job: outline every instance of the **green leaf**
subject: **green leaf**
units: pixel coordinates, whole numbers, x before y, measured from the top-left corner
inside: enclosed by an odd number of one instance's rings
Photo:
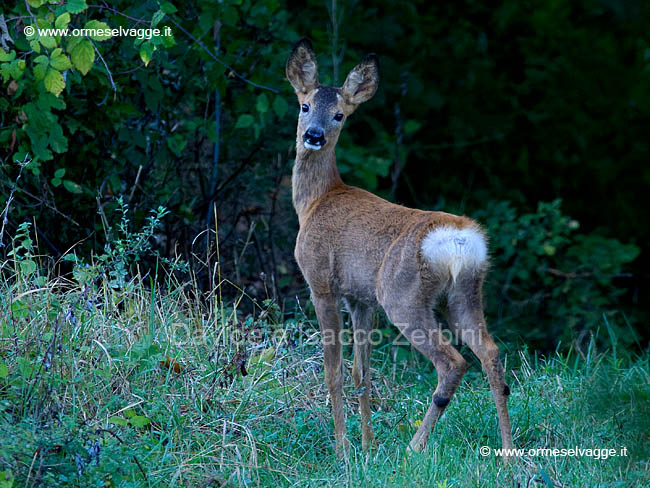
[[[40,36],[38,40],[45,48],[49,49],[53,49],[56,47],[57,43],[53,36]]]
[[[21,300],[15,300],[11,305],[11,311],[15,318],[19,319],[27,317],[29,314],[29,309],[28,304]],[[21,359],[23,358],[19,358],[19,360]]]
[[[222,18],[224,23],[228,25],[235,26],[239,19],[239,15],[236,9],[232,6],[228,6],[224,11]]]
[[[186,146],[187,142],[186,138],[179,134],[175,134],[167,139],[167,144],[171,151],[178,156],[181,156],[182,152]]]
[[[43,79],[46,90],[53,94],[57,96],[62,92],[65,87],[65,81],[62,75],[58,70],[48,67],[45,75]]]
[[[284,96],[277,96],[273,103],[273,109],[278,117],[279,118],[283,118],[288,111],[288,104]]]
[[[44,78],[48,68],[48,64],[39,64],[35,66],[34,65],[33,72],[36,80],[40,82]]]
[[[36,263],[32,260],[22,260],[24,261],[20,261],[20,266],[21,270],[24,275],[30,275],[36,271],[37,267]]]
[[[8,53],[1,48],[0,49],[0,62],[8,62],[13,61],[16,57],[16,52],[13,50]]]
[[[2,75],[3,81],[5,83],[7,83],[11,76],[10,69],[10,65],[7,63],[5,63],[0,65],[0,75]]]
[[[50,57],[50,66],[60,71],[63,71],[71,68],[72,65],[69,59],[66,55],[62,53],[62,48],[56,48],[52,53]]]
[[[85,40],[84,37],[80,36],[67,36],[66,39],[66,52],[71,53],[76,46],[84,40]]]
[[[165,12],[161,11],[163,10],[159,10],[154,13],[154,14],[152,18],[151,24],[154,29],[157,25],[158,25],[160,21],[162,21],[165,16]]]
[[[6,364],[4,363],[0,363],[0,379],[3,379],[8,377],[8,368]]]
[[[65,189],[74,194],[81,194],[83,191],[82,187],[78,184],[70,180],[63,180],[63,185]]]
[[[51,108],[62,110],[66,108],[66,105],[64,101],[48,93],[41,93],[38,98],[36,102],[36,106],[41,110],[49,112]],[[51,124],[56,118],[50,114],[51,119],[47,124]]]
[[[85,26],[86,29],[91,29],[95,31],[92,35],[88,36],[92,39],[98,41],[103,41],[111,38],[112,36],[110,32],[111,28],[106,23],[96,20],[92,20],[87,22]]]
[[[126,419],[120,417],[114,416],[113,416],[108,419],[108,422],[118,426],[126,426],[128,422]]]
[[[29,42],[31,49],[37,53],[40,53],[41,49],[40,44],[38,41],[39,40],[33,40]]]
[[[22,59],[17,59],[9,63],[3,63],[0,68],[5,83],[10,77],[17,81],[24,73],[25,65],[25,61]]]
[[[168,14],[172,14],[177,12],[178,10],[177,9],[172,3],[168,2],[163,2],[161,5],[161,9],[164,13]]]
[[[256,105],[258,112],[263,113],[267,112],[269,108],[269,101],[267,96],[265,93],[261,93],[257,98]]]
[[[95,51],[90,41],[86,40],[83,40],[73,48],[70,54],[73,66],[85,76],[90,70],[93,64],[95,57]]]
[[[60,178],[55,178],[57,177],[50,179],[52,186],[57,187],[58,187],[61,185],[62,181]]]
[[[66,12],[66,13],[61,14],[55,21],[55,28],[59,29],[63,29],[67,28],[68,24],[69,23],[71,19],[70,14]]]
[[[420,122],[413,120],[409,120],[405,123],[404,128],[404,134],[410,134],[416,132],[420,128],[422,124]]]
[[[553,256],[556,252],[556,247],[550,244],[547,243],[543,245],[543,250],[545,254],[549,256]]]
[[[87,9],[87,5],[86,0],[68,0],[66,4],[66,10],[71,13],[76,14],[81,12]]]
[[[154,47],[152,43],[148,42],[144,43],[143,43],[140,49],[140,56],[145,65],[146,67],[151,60],[154,51]]]
[[[135,415],[128,420],[129,424],[130,424],[135,427],[140,428],[144,427],[150,424],[151,420],[145,416]]]
[[[53,154],[48,148],[47,142],[48,142],[47,137],[37,137],[33,135],[28,132],[31,142],[31,149],[34,154],[38,159],[43,161],[47,161],[53,158]]]
[[[61,124],[56,123],[51,126],[49,137],[49,145],[53,151],[60,154],[64,153],[68,151],[68,139],[64,136]]]
[[[16,361],[21,375],[25,378],[30,378],[33,376],[36,366],[32,358],[18,357]],[[29,315],[25,314],[22,318],[25,318]]]
[[[169,48],[175,46],[176,44],[173,34],[170,33],[169,35],[164,35],[165,29],[163,29],[163,35],[159,37],[162,41],[162,45],[167,48]]]
[[[11,471],[2,471],[4,472],[0,472],[0,488],[13,488],[14,486],[14,481],[15,479]]]
[[[39,34],[37,29],[34,38],[38,37],[39,42],[47,49],[52,49],[56,48],[57,44],[57,40],[53,36],[47,35],[42,36]],[[43,29],[51,29],[52,25],[47,22],[39,20],[38,24],[38,28]]]
[[[241,115],[240,115],[235,125],[235,129],[240,128],[246,128],[252,126],[254,122],[254,118],[252,115],[248,114],[243,114]]]
[[[60,168],[55,171],[54,176],[56,178],[63,178],[64,174],[65,176],[66,169],[64,168]]]

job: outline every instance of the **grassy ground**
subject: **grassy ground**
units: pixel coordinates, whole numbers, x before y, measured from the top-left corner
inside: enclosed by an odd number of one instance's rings
[[[291,320],[282,320],[273,305],[264,307],[246,321],[212,297],[201,305],[193,297],[190,286],[153,291],[148,280],[131,281],[120,290],[111,289],[103,279],[84,287],[76,283],[39,279],[30,265],[0,285],[0,320],[0,487],[62,486],[179,487],[258,486],[364,486],[481,487],[510,486],[623,487],[650,486],[650,372],[648,356],[632,359],[597,353],[558,355],[542,362],[527,352],[508,351],[506,361],[511,390],[510,404],[515,446],[527,448],[627,448],[627,456],[603,458],[523,456],[507,467],[495,455],[480,456],[479,446],[500,447],[495,410],[485,379],[475,362],[431,437],[429,448],[422,454],[409,453],[406,446],[426,408],[437,378],[431,366],[408,348],[387,343],[373,352],[373,421],[378,441],[375,451],[365,454],[360,451],[359,418],[354,388],[345,387],[351,448],[349,463],[341,463],[334,457],[331,420],[323,377],[317,328],[300,314]],[[352,351],[345,350],[348,386]]]

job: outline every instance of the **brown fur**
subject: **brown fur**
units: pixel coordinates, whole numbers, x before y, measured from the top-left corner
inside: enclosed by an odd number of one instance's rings
[[[338,452],[346,453],[347,443],[341,388],[341,356],[339,299],[344,300],[351,314],[354,330],[371,331],[373,310],[382,307],[390,319],[421,353],[433,362],[439,378],[432,402],[410,445],[416,451],[425,447],[432,427],[442,414],[465,372],[466,362],[455,348],[441,339],[433,311],[439,297],[447,296],[450,327],[460,335],[481,361],[493,392],[500,424],[503,447],[513,447],[506,403],[504,373],[498,355],[498,348],[487,331],[483,315],[481,289],[486,267],[464,270],[456,280],[451,280],[447,271],[432,266],[421,254],[422,239],[432,230],[443,227],[481,231],[479,225],[471,219],[442,212],[431,212],[408,208],[388,202],[364,190],[343,184],[335,162],[335,148],[343,122],[334,122],[333,117],[338,113],[347,118],[359,104],[373,96],[378,85],[378,66],[375,56],[367,57],[349,73],[343,88],[335,89],[318,85],[317,63],[309,42],[302,40],[296,46],[287,63],[286,74],[297,94],[299,103],[308,107],[308,112],[301,112],[297,133],[297,155],[293,173],[293,200],[300,224],[295,251],[295,257],[310,288],[323,339],[325,379],[330,393]],[[352,375],[356,387],[360,389],[359,398],[362,423],[362,445],[365,450],[373,444],[374,436],[370,423],[370,343],[355,343]],[[327,141],[320,150],[311,150],[303,144],[303,134],[311,127],[322,129]],[[319,90],[336,90],[335,96],[328,95],[335,103],[319,105]]]

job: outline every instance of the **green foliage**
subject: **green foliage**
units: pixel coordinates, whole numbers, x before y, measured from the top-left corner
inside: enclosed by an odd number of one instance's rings
[[[20,275],[28,280],[32,279],[37,270],[37,266],[36,257],[34,253],[35,248],[34,243],[30,236],[31,225],[28,223],[19,224],[14,240],[13,248],[9,251],[8,256],[12,260],[15,265],[15,271]]]
[[[507,202],[492,202],[475,215],[484,224],[489,232],[492,267],[486,286],[488,314],[492,319],[494,330],[503,338],[520,336],[541,348],[550,348],[559,342],[583,348],[601,326],[604,331],[607,318],[616,326],[617,335],[626,346],[632,345],[636,339],[620,310],[620,298],[626,289],[617,283],[624,284],[626,266],[638,257],[639,247],[595,234],[578,234],[579,223],[562,214],[559,199],[548,203],[540,202],[535,213],[521,215]],[[599,338],[611,346],[608,337],[603,334]]]
[[[62,259],[74,263],[73,270],[73,276],[80,285],[90,285],[103,277],[107,277],[106,283],[110,288],[119,289],[132,286],[129,277],[133,275],[133,267],[144,260],[154,258],[158,262],[164,264],[170,272],[179,271],[187,271],[186,264],[181,261],[172,261],[162,256],[152,248],[152,243],[161,224],[162,220],[168,213],[163,207],[159,207],[147,217],[145,225],[136,232],[132,230],[128,206],[122,199],[117,198],[117,211],[119,218],[117,225],[111,226],[106,222],[107,241],[102,253],[93,254],[90,260],[92,264],[88,264],[83,257],[79,258],[76,254],[68,254]]]
[[[189,186],[181,168],[194,158],[198,147],[231,135],[250,143],[221,145],[218,162],[225,165],[250,153],[252,145],[269,126],[286,117],[288,109],[286,95],[274,93],[284,85],[280,63],[288,44],[274,46],[268,42],[268,33],[286,29],[286,13],[275,0],[263,2],[237,1],[216,5],[206,1],[180,4],[183,13],[190,9],[196,14],[187,22],[176,16],[179,6],[169,2],[141,4],[124,0],[112,3],[110,9],[89,5],[83,0],[63,3],[42,1],[18,4],[1,12],[10,18],[9,31],[15,43],[8,53],[0,48],[0,70],[8,96],[0,100],[4,123],[0,127],[3,185],[14,175],[14,161],[23,160],[27,153],[34,158],[25,181],[27,189],[45,188],[59,210],[73,218],[57,224],[56,235],[65,235],[69,243],[86,238],[89,232],[101,230],[102,224],[96,213],[96,193],[110,201],[111,197],[131,190],[132,185],[138,183],[136,223],[144,222],[147,209],[163,204],[191,224],[201,216],[211,172],[209,165]],[[19,30],[21,17],[29,27],[68,29],[70,35],[24,35]],[[13,204],[17,221],[29,212],[22,201]],[[137,35],[117,36],[105,29],[135,30]],[[53,242],[58,240],[44,221],[38,224]],[[219,91],[222,105],[214,106],[214,87]],[[264,148],[269,152],[285,145],[276,137],[277,144]],[[97,29],[80,35],[71,35],[73,29]],[[272,90],[257,90],[256,82],[271,86]],[[160,35],[150,35],[147,30],[160,29]],[[242,76],[233,76],[233,69],[246,75]],[[216,130],[215,117],[219,120],[220,132]],[[64,249],[68,243],[56,242]],[[85,245],[98,243],[92,239]]]

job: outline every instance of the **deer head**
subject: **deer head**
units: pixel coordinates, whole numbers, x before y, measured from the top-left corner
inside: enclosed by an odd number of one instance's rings
[[[297,132],[299,150],[318,151],[326,147],[334,147],[346,118],[353,113],[358,105],[370,99],[377,90],[379,79],[379,69],[377,57],[373,54],[366,56],[348,75],[342,87],[338,88],[319,84],[317,61],[309,39],[302,39],[295,46],[286,64],[286,75],[297,95],[300,109]]]

